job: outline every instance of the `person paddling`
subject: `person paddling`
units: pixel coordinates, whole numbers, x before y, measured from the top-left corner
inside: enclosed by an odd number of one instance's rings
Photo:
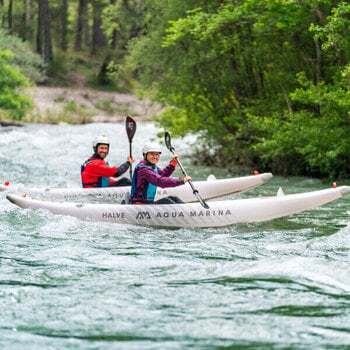
[[[180,158],[175,154],[173,154],[172,159],[168,165],[163,170],[156,166],[160,158],[161,152],[161,148],[157,143],[149,141],[143,146],[143,155],[144,159],[138,163],[134,170],[132,181],[132,186],[130,198],[130,204],[165,204],[184,203],[177,196],[169,196],[161,199],[155,202],[155,198],[157,187],[163,188],[180,186],[191,180],[191,177],[187,176],[183,178],[171,178],[170,176],[174,171],[177,164],[177,158]]]
[[[93,141],[93,149],[94,153],[91,157],[87,159],[81,167],[81,174],[82,186],[85,188],[118,186],[126,186],[131,185],[131,181],[128,178],[124,177],[117,181],[110,178],[113,177],[118,177],[126,172],[135,160],[132,157],[128,156],[126,162],[121,164],[119,167],[112,167],[104,160],[108,154],[110,143],[109,139],[104,135],[98,135]]]

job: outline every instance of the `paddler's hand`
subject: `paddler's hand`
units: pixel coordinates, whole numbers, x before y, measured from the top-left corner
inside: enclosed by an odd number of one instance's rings
[[[134,160],[133,158],[129,156],[128,155],[127,160],[130,164],[130,165],[135,162],[135,158]]]
[[[183,179],[185,183],[192,180],[193,179],[189,176],[185,176]]]
[[[170,166],[171,165],[175,167],[178,163],[177,159],[181,159],[180,158],[177,154],[173,154],[172,159],[170,162]]]

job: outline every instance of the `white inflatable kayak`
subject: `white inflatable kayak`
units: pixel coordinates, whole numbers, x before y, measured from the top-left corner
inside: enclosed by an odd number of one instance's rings
[[[192,203],[165,205],[152,205],[92,204],[51,201],[31,198],[18,195],[8,194],[7,199],[22,208],[46,209],[54,214],[63,215],[68,215],[87,220],[112,222],[122,224],[128,224],[148,226],[181,227],[217,227],[240,223],[262,222],[308,210],[340,198],[344,194],[350,192],[350,186],[341,186],[341,187],[297,194],[285,195],[280,190],[277,196],[219,201],[209,202],[209,209],[205,209],[198,203]]]
[[[265,173],[261,174],[234,178],[221,179],[217,179],[211,174],[206,181],[192,181],[195,187],[199,192],[203,199],[212,199],[227,196],[244,192],[263,184],[272,178],[272,173]],[[31,188],[24,189],[19,186],[17,188],[12,185],[0,185],[0,190],[9,190],[20,191],[31,194],[33,193],[48,196],[52,198],[69,200],[73,199],[77,199],[82,196],[91,196],[101,198],[110,198],[122,201],[130,191],[130,186],[99,188],[49,188],[45,189]],[[156,200],[169,196],[178,196],[183,202],[193,202],[197,200],[189,184],[172,188],[158,189],[157,191]]]

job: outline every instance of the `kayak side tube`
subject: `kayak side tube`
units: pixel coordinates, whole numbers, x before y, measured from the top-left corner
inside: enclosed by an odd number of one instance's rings
[[[333,201],[350,192],[350,186],[341,186],[341,187],[309,192],[288,195],[220,201],[209,202],[209,209],[205,209],[198,203],[192,203],[165,205],[132,205],[110,204],[91,204],[51,201],[8,194],[7,199],[16,205],[22,208],[44,209],[54,214],[73,216],[83,220],[102,221],[136,225],[174,227],[218,227],[241,223],[250,223],[267,221],[305,211]]]
[[[271,173],[265,173],[261,174],[240,177],[221,179],[210,179],[202,181],[194,181],[193,184],[200,194],[202,198],[206,200],[225,197],[248,191],[267,182],[273,177]],[[50,198],[69,200],[75,200],[87,196],[109,199],[114,199],[120,201],[124,199],[131,189],[130,186],[123,186],[119,187],[91,188],[49,188],[45,189],[33,188],[28,188],[25,192],[34,193],[36,196],[40,194]],[[183,202],[195,202],[197,200],[189,183],[184,184],[186,185],[170,188],[157,188],[156,200],[169,196],[178,196]],[[14,186],[10,189],[17,191]],[[4,186],[4,190],[9,188]],[[22,188],[22,193],[24,192]]]

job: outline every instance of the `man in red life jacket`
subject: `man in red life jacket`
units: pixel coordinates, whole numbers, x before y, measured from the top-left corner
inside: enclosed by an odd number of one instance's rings
[[[184,184],[192,178],[186,175],[184,178],[171,178],[170,176],[174,171],[177,164],[176,158],[180,158],[176,154],[172,156],[172,160],[163,170],[156,166],[160,158],[161,150],[159,144],[152,142],[147,142],[143,148],[143,160],[139,162],[134,171],[132,181],[132,186],[130,198],[130,203],[135,204],[166,204],[183,203],[177,196],[169,196],[161,199],[155,202],[154,200],[158,186],[162,188],[173,187],[179,186]]]
[[[106,136],[100,135],[93,140],[93,147],[94,153],[91,157],[87,159],[81,167],[81,172],[82,186],[85,188],[101,187],[120,186],[126,186],[131,185],[131,181],[127,178],[124,177],[117,181],[110,178],[113,177],[118,177],[126,172],[135,160],[129,156],[127,157],[127,161],[118,167],[112,167],[103,159],[108,155],[110,142]]]

